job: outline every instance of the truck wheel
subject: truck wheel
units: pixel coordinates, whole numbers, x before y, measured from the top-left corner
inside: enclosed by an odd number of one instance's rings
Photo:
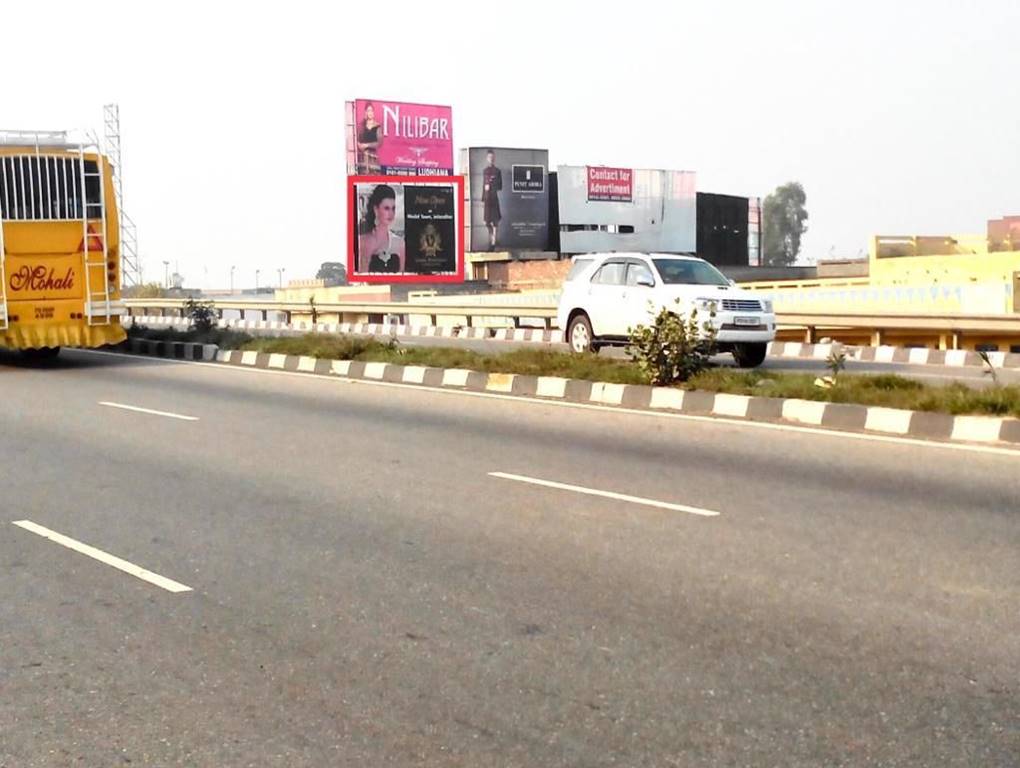
[[[738,343],[734,345],[733,355],[737,365],[742,368],[755,368],[762,364],[767,354],[767,343]]]
[[[56,358],[60,354],[61,347],[46,347],[22,350],[22,353],[25,358],[31,360],[40,360]]]
[[[571,351],[578,354],[582,354],[591,351],[597,351],[597,347],[593,342],[593,334],[590,321],[587,315],[582,313],[574,317],[570,322],[568,328],[567,338]]]

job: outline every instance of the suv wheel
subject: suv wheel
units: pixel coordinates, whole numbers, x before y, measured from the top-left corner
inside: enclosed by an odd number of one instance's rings
[[[767,350],[767,343],[738,343],[734,345],[733,355],[737,365],[742,368],[753,368],[761,365],[766,356]]]
[[[568,326],[567,339],[571,351],[578,354],[582,354],[591,351],[595,352],[598,348],[593,341],[593,334],[590,321],[587,315],[582,313],[573,318]]]

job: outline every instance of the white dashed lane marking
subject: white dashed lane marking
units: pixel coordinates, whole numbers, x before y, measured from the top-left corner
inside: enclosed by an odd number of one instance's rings
[[[74,551],[85,555],[163,589],[174,593],[189,592],[192,588],[147,570],[141,567],[28,520],[12,521],[14,525]]]
[[[490,472],[489,475],[493,477],[588,495],[596,496],[624,502],[682,512],[701,516],[712,517],[719,516],[720,512],[685,505],[633,496],[614,492],[594,489],[524,476],[499,472]]]

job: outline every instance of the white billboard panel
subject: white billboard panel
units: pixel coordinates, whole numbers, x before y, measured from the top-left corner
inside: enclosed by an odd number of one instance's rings
[[[561,252],[570,254],[597,251],[645,251],[671,253],[694,253],[696,249],[696,173],[688,171],[608,168],[597,166],[558,166],[557,181]]]

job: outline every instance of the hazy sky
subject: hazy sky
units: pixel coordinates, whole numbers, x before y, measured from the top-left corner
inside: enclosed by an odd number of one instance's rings
[[[552,164],[587,164],[696,170],[699,190],[763,196],[783,181],[800,180],[806,188],[810,218],[804,258],[858,254],[871,234],[983,232],[986,218],[1020,212],[1020,102],[1018,98],[1020,6],[1018,0],[841,2],[803,1],[544,2],[468,3],[431,2],[222,4],[204,3],[5,3],[2,10],[4,75],[0,101],[0,128],[102,127],[102,104],[120,103],[126,208],[137,222],[146,279],[162,279],[164,259],[177,264],[191,286],[226,286],[230,265],[238,265],[237,284],[251,285],[259,268],[263,284],[283,266],[286,278],[312,275],[322,260],[345,260],[343,101],[356,97],[452,104],[455,145],[548,147]]]

